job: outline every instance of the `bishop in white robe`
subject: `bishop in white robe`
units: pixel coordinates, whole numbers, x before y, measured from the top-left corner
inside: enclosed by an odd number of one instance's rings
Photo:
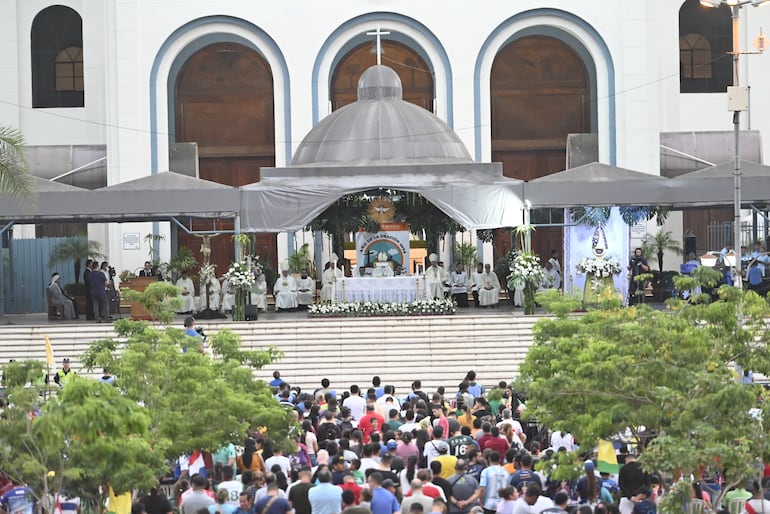
[[[282,266],[281,274],[276,281],[273,288],[273,292],[275,299],[275,311],[296,309],[298,305],[297,290],[298,289],[296,281],[289,273],[288,263],[284,263]]]
[[[431,300],[436,298],[443,299],[444,297],[444,288],[449,279],[447,272],[442,268],[438,266],[438,258],[435,253],[428,256],[431,264],[424,274],[427,295]]]

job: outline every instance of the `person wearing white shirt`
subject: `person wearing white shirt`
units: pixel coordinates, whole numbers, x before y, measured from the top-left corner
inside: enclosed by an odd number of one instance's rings
[[[343,407],[346,407],[350,410],[351,416],[356,423],[363,417],[366,407],[366,400],[360,396],[360,390],[359,386],[354,384],[350,386],[350,391],[351,395],[343,401]]]
[[[287,261],[281,264],[281,274],[276,281],[273,290],[275,298],[275,311],[296,309],[298,305],[297,294],[297,284],[295,280],[289,273],[289,265]]]
[[[547,497],[541,495],[541,490],[538,485],[530,483],[527,487],[523,495],[514,503],[513,514],[540,514],[543,510],[555,507],[553,501]]]
[[[313,303],[315,292],[315,280],[308,276],[308,272],[307,268],[302,268],[300,272],[300,277],[297,281],[297,296],[299,308],[305,311],[309,305]]]
[[[188,277],[186,272],[182,272],[181,276],[177,281],[175,285],[181,290],[179,298],[181,299],[182,305],[180,313],[192,313],[195,309],[195,292],[194,285],[191,279]]]
[[[574,439],[572,435],[568,432],[554,431],[551,435],[551,447],[554,451],[558,451],[562,447],[566,449],[567,453],[573,451],[574,447]]]
[[[276,449],[271,457],[264,461],[265,469],[270,471],[275,464],[279,465],[284,474],[288,477],[290,476],[291,467],[291,463],[288,457],[284,456],[280,450]]]
[[[233,470],[232,466],[227,466],[222,468],[222,475],[223,481],[217,485],[217,491],[222,490],[227,491],[228,495],[227,504],[237,507],[239,504],[239,498],[240,494],[243,490],[243,483],[239,480],[233,480]]]

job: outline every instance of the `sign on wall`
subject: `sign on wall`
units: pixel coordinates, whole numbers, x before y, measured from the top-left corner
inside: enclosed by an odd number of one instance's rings
[[[410,234],[407,226],[402,224],[384,224],[380,225],[381,231],[376,233],[360,232],[356,234],[356,266],[374,267],[377,260],[391,262],[393,267],[399,265],[407,269],[409,265],[409,248]]]

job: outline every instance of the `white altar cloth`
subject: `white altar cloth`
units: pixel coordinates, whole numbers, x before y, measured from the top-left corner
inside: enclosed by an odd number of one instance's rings
[[[426,299],[424,280],[423,276],[397,276],[395,277],[383,277],[379,278],[367,277],[341,278],[336,281],[336,301],[341,302],[354,302],[358,301],[378,303],[391,302],[412,302],[416,300]]]

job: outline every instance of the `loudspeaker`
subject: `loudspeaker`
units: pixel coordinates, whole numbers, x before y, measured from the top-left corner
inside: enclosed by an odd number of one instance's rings
[[[258,318],[258,309],[256,305],[246,305],[244,310],[245,320],[248,321],[256,321]]]

